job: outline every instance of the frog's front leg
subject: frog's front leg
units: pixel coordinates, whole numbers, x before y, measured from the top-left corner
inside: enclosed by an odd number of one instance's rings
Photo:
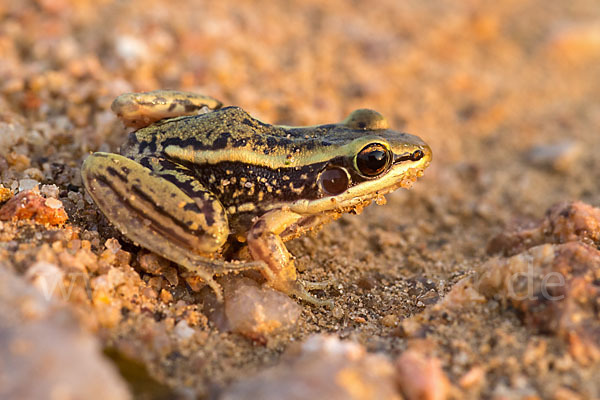
[[[226,214],[220,202],[195,179],[188,169],[162,158],[154,157],[145,158],[138,162],[116,154],[97,152],[88,157],[82,167],[82,178],[87,190],[103,213],[123,234],[136,243],[184,267],[200,276],[215,292],[218,298],[222,300],[221,289],[212,276],[216,273],[238,269],[259,268],[263,266],[262,262],[240,264],[228,263],[210,259],[211,254],[216,253],[227,240],[229,229]]]
[[[288,210],[273,210],[262,216],[254,223],[247,236],[250,253],[255,260],[263,260],[267,266],[261,270],[269,285],[274,288],[287,294],[294,295],[303,300],[316,305],[332,307],[334,302],[330,300],[321,300],[310,294],[307,290],[316,289],[322,289],[329,286],[329,282],[321,282],[317,283],[305,282],[297,278],[297,274],[293,258],[287,249],[280,235],[286,229],[299,221],[303,216]]]

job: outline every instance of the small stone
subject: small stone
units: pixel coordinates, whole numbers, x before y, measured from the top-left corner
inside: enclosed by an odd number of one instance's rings
[[[173,300],[173,298],[172,294],[168,290],[162,289],[160,293],[160,298],[163,303],[171,303]]]
[[[0,203],[3,203],[8,200],[12,197],[12,191],[8,188],[7,188],[2,185],[0,185]]]
[[[147,287],[143,289],[142,290],[141,294],[149,299],[155,299],[158,297],[158,293],[152,288],[151,287]]]
[[[114,254],[116,254],[121,248],[121,246],[118,240],[114,238],[110,238],[106,240],[105,245],[106,249],[110,251]]]
[[[579,159],[583,149],[580,143],[570,140],[552,144],[546,144],[534,147],[528,152],[527,157],[528,161],[532,164],[539,167],[549,168],[559,172],[562,172],[570,170],[575,162]]]
[[[81,199],[81,194],[77,192],[71,191],[70,190],[67,194],[67,198],[73,202],[76,203]]]
[[[291,330],[295,325],[301,313],[301,307],[294,301],[286,295],[267,286],[260,287],[253,281],[247,278],[230,277],[224,284],[225,304],[225,313],[233,331],[253,339],[262,341],[266,340],[268,336]]]
[[[374,277],[370,275],[368,275],[360,278],[357,282],[357,286],[362,289],[366,290],[370,290],[376,287],[377,283]]]
[[[600,296],[600,288],[597,284],[598,274],[600,270],[600,251],[596,247],[578,242],[569,242],[562,244],[545,244],[528,249],[516,255],[507,258],[493,257],[481,266],[481,272],[474,284],[478,291],[489,299],[501,299],[503,304],[509,304],[513,310],[517,310],[525,326],[545,334],[554,334],[569,344],[570,354],[580,363],[584,365],[600,360],[600,338],[597,333],[600,328],[597,316],[597,300]],[[574,227],[570,226],[569,233]]]
[[[472,368],[465,374],[459,379],[459,384],[462,388],[467,389],[477,387],[483,384],[485,377],[485,369],[479,366],[477,366]]]
[[[138,38],[132,36],[124,35],[119,35],[115,43],[115,48],[118,55],[123,59],[130,62],[135,62],[145,58],[151,53],[144,41]]]
[[[49,207],[46,203],[46,199],[41,196],[37,191],[24,191],[13,197],[0,208],[0,220],[21,220],[32,219],[36,222],[42,224],[59,225],[63,224],[67,221],[68,217],[63,207],[55,208]]]
[[[52,198],[47,198],[45,201],[45,205],[49,207],[49,208],[56,209],[63,208],[63,204],[60,200],[50,197]]]
[[[340,320],[345,314],[344,309],[341,307],[337,305],[333,308],[332,312],[332,316],[338,320]]]
[[[107,276],[106,274],[109,287],[113,289],[120,285],[125,283],[126,282],[126,278],[124,272],[119,268],[111,267],[108,271]]]
[[[40,183],[36,180],[32,179],[22,179],[20,180],[19,181],[19,192],[27,191],[36,189]]]
[[[177,269],[169,266],[166,267],[162,269],[162,274],[167,281],[168,281],[170,285],[175,286],[179,285],[178,284],[179,280]]]
[[[15,152],[11,152],[6,156],[6,160],[8,164],[14,167],[18,170],[20,171],[24,171],[26,169],[30,166],[31,161],[28,156],[27,156],[23,154],[19,154]]]
[[[407,350],[396,360],[397,375],[397,379],[401,392],[407,400],[418,400],[422,399],[435,400],[442,400],[448,397],[450,389],[450,383],[442,369],[440,360],[436,358],[428,357],[416,350]]]
[[[266,400],[285,399],[291,400],[312,399],[332,399],[365,400],[375,399],[400,400],[400,396],[396,391],[393,367],[388,359],[381,355],[368,354],[364,347],[354,342],[342,341],[335,336],[317,335],[311,337],[299,347],[288,352],[281,363],[254,376],[237,382],[228,388],[221,399],[225,400],[258,399]]]
[[[177,286],[179,281],[177,269],[170,266],[170,261],[167,260],[153,253],[140,253],[138,256],[138,261],[141,268],[146,272],[155,275],[161,275],[173,286]]]
[[[147,285],[153,289],[158,292],[160,292],[163,286],[163,281],[162,277],[153,276],[148,280]]]
[[[188,339],[192,337],[194,335],[195,331],[194,329],[190,327],[185,319],[183,319],[177,323],[174,328],[174,332],[176,336],[180,339]]]
[[[192,291],[198,292],[203,288],[206,286],[204,281],[201,277],[197,276],[188,276],[186,277],[185,278],[185,282],[188,284]]]
[[[69,310],[58,302],[45,298],[21,278],[11,273],[5,268],[0,268],[0,359],[3,365],[0,369],[0,399],[106,399],[123,400],[132,398],[126,384],[116,369],[102,354],[101,345],[97,338],[81,327]],[[35,263],[28,273],[39,277],[41,272],[57,269],[56,265]],[[31,382],[34,375],[36,382]]]
[[[48,198],[58,198],[59,194],[59,190],[58,186],[54,185],[55,184],[47,185],[46,184],[41,186],[40,193],[44,196]]]
[[[37,168],[29,168],[23,171],[23,173],[30,179],[38,181],[38,182],[43,180],[44,178],[42,171]]]
[[[397,325],[398,320],[396,316],[392,314],[388,314],[381,319],[381,322],[384,326],[389,327],[393,327]]]

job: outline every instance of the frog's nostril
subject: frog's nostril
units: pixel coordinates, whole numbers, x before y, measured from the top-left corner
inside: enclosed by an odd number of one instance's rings
[[[421,150],[420,149],[415,151],[411,154],[411,160],[413,161],[417,161],[421,159],[425,156],[425,153]]]

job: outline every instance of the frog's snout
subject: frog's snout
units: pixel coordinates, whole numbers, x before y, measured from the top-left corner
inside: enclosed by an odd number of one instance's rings
[[[424,144],[421,150],[424,153],[422,159],[426,160],[424,161],[426,162],[430,162],[432,159],[433,154],[431,148],[428,144]]]

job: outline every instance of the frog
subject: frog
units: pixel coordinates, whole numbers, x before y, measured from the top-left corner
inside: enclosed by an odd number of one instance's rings
[[[223,107],[221,102],[210,97],[187,92],[159,90],[151,92],[123,94],[113,102],[112,109],[132,131],[118,153],[96,152],[88,156],[82,165],[81,174],[85,188],[101,212],[124,236],[138,245],[181,266],[186,273],[197,276],[213,290],[218,300],[223,301],[222,289],[215,277],[247,270],[258,270],[271,288],[317,306],[333,306],[333,301],[316,297],[311,291],[326,289],[332,281],[312,282],[300,279],[294,256],[287,249],[285,242],[315,230],[346,213],[358,214],[371,202],[384,203],[385,195],[399,188],[410,188],[432,161],[432,149],[417,136],[390,129],[387,119],[372,109],[357,109],[341,122],[309,126],[290,126],[265,123],[237,106]]]

